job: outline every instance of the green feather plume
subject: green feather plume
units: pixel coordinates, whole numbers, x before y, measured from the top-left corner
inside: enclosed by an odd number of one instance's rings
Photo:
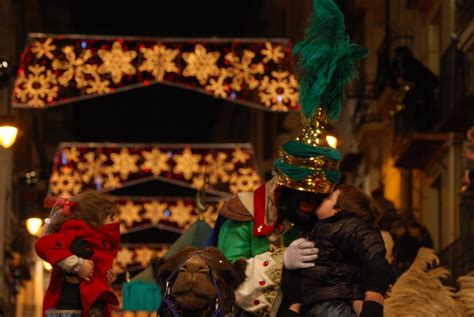
[[[325,108],[331,120],[337,120],[345,100],[345,87],[354,77],[357,73],[355,63],[366,55],[367,50],[351,42],[345,30],[343,14],[332,0],[313,0],[314,13],[310,19],[310,23],[306,31],[304,40],[296,44],[293,51],[300,56],[299,65],[303,73],[300,82],[300,99],[303,114],[310,122],[318,108]]]

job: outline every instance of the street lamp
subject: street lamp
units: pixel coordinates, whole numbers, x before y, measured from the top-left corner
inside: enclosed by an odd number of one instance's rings
[[[32,218],[28,218],[26,221],[26,227],[28,232],[33,236],[35,236],[39,233],[42,226],[43,222],[41,218],[33,217]]]
[[[14,120],[11,116],[5,115],[1,116],[0,117],[0,146],[4,148],[9,148],[13,145],[16,140],[17,135],[18,133],[18,129],[15,125]]]

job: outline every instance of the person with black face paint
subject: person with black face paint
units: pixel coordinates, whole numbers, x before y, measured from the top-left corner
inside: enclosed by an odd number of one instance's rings
[[[333,192],[341,177],[338,167],[342,159],[342,155],[337,149],[330,147],[327,141],[326,126],[337,119],[344,105],[345,87],[356,74],[356,63],[366,55],[367,51],[350,42],[348,34],[344,31],[344,17],[334,0],[313,0],[314,12],[306,32],[304,40],[296,44],[292,52],[300,56],[299,63],[301,70],[299,97],[303,128],[299,137],[280,146],[280,157],[274,162],[274,178],[251,193],[239,193],[222,208],[214,232],[218,247],[230,261],[245,257],[247,262],[246,273],[246,281],[235,291],[236,305],[250,315],[275,317],[288,315],[288,298],[292,294],[283,294],[281,287],[284,269],[289,271],[313,267],[319,251],[317,245],[305,238],[305,232],[313,228],[317,220],[315,212],[324,199]]]

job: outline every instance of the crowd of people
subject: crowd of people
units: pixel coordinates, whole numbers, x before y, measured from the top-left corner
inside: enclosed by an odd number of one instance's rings
[[[380,229],[385,235],[389,234],[389,238],[384,241],[390,240],[394,241],[388,243],[387,248],[392,247],[392,252],[386,250],[390,255],[390,262],[398,275],[404,272],[411,264],[414,260],[420,247],[433,248],[433,242],[430,234],[427,228],[421,224],[410,214],[406,214],[398,212],[394,204],[389,200],[385,198],[381,189],[374,189],[371,194],[374,203],[379,213],[377,224]]]

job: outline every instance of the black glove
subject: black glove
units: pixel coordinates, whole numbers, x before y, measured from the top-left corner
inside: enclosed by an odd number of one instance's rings
[[[383,317],[383,305],[373,301],[364,301],[363,306],[361,313],[358,317]]]
[[[366,292],[367,291],[373,291],[384,295],[388,289],[390,285],[394,283],[395,275],[393,270],[384,257],[379,256],[371,260],[363,270],[362,275],[362,284]]]
[[[281,287],[283,295],[283,302],[287,304],[288,306],[292,304],[301,302],[300,279],[299,275],[299,271],[291,270],[284,269],[282,275],[282,283]]]
[[[93,249],[91,248],[90,244],[81,237],[78,237],[70,244],[69,249],[73,254],[77,256],[85,259],[89,259],[94,253]]]

